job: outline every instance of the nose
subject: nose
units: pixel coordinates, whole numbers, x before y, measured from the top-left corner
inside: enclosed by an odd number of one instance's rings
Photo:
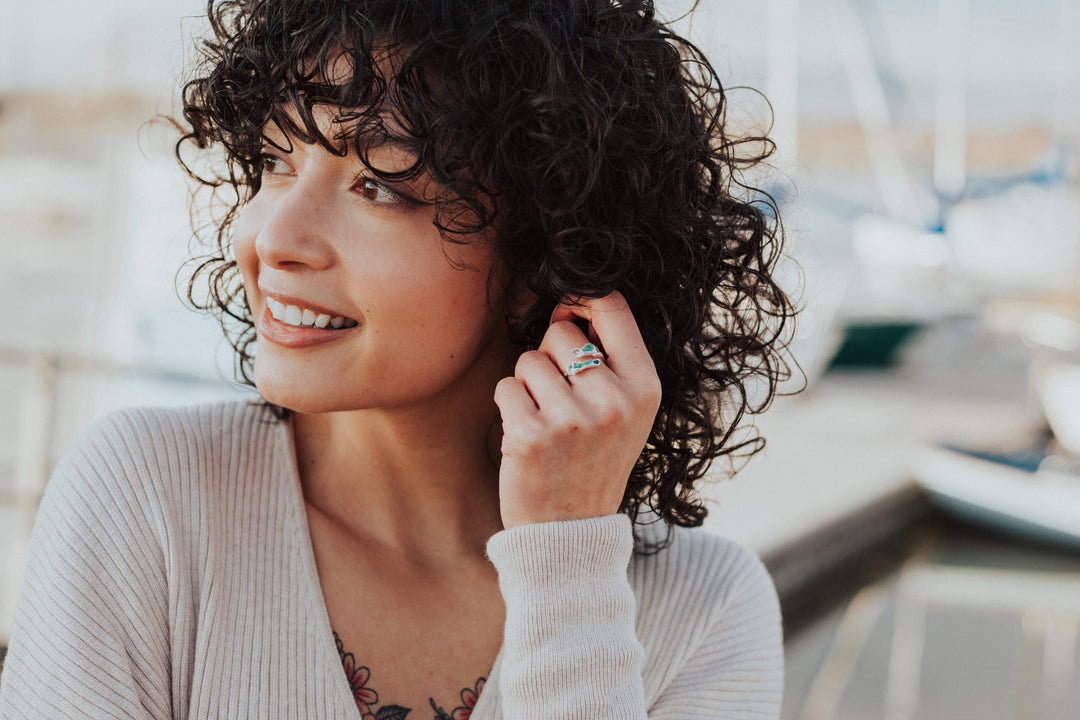
[[[278,269],[297,269],[303,267],[314,269],[324,269],[333,264],[334,257],[329,224],[325,219],[332,216],[317,193],[301,181],[295,184],[283,193],[276,193],[266,199],[270,206],[255,239],[255,250],[261,262],[266,266]]]

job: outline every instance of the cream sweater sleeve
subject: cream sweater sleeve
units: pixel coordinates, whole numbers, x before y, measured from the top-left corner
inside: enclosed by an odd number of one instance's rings
[[[630,521],[622,514],[586,520],[529,525],[498,533],[488,543],[488,554],[498,571],[507,611],[499,685],[505,720],[533,718],[606,720],[752,718],[778,718],[782,688],[782,650],[779,609],[772,583],[759,560],[743,547],[731,544],[705,558],[684,552],[677,562],[691,575],[718,571],[724,583],[721,593],[712,582],[675,583],[673,587],[653,586],[647,592],[650,604],[646,620],[651,634],[672,621],[683,627],[667,629],[654,670],[665,674],[658,696],[647,700],[642,676],[644,651],[635,631],[635,596],[626,572],[633,548]],[[702,628],[681,648],[671,648],[671,639],[689,628]]]
[[[634,630],[634,595],[626,577],[632,546],[629,518],[621,514],[588,520],[531,524],[498,533],[488,542],[487,553],[497,568],[506,610],[499,688],[506,720],[540,717],[551,719],[574,718],[626,720],[646,717],[641,673],[643,650]]]
[[[82,438],[55,470],[36,519],[0,691],[0,716],[3,720],[84,718],[133,720],[172,719],[171,687],[169,678],[168,593],[155,502],[133,488],[123,486],[121,467],[116,466],[115,440],[102,433],[99,426]]]

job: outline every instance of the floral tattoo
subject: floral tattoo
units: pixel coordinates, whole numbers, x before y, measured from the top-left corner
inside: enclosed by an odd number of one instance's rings
[[[380,696],[375,690],[367,686],[371,673],[368,667],[358,665],[353,654],[345,651],[342,641],[336,632],[333,632],[335,643],[353,694],[354,699],[363,720],[405,720],[412,710],[398,705],[386,705],[376,708]],[[463,689],[460,694],[461,704],[449,713],[435,703],[434,698],[429,698],[430,705],[435,714],[432,720],[469,720],[487,679],[482,677],[477,680],[475,687]]]

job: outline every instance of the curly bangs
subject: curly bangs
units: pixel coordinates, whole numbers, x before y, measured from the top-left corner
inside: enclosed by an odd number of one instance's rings
[[[634,313],[662,383],[663,397],[650,437],[629,480],[621,510],[634,519],[647,506],[672,525],[700,526],[707,512],[694,488],[716,458],[747,458],[764,445],[760,436],[740,429],[744,414],[764,411],[789,372],[785,349],[794,308],[772,275],[781,250],[780,220],[770,196],[745,184],[741,173],[767,157],[773,147],[765,137],[733,138],[725,133],[725,93],[709,61],[696,47],[657,19],[649,0],[209,0],[212,36],[203,43],[196,76],[184,85],[182,134],[175,153],[188,174],[212,191],[224,212],[212,223],[213,251],[194,262],[187,295],[195,307],[217,313],[236,352],[238,376],[251,383],[254,325],[229,246],[235,213],[259,190],[265,128],[276,124],[292,142],[319,143],[330,152],[364,157],[370,145],[388,138],[407,145],[417,158],[412,168],[390,175],[368,166],[388,180],[427,173],[442,189],[435,221],[446,242],[469,242],[469,235],[491,227],[514,290],[533,302],[520,316],[508,318],[513,336],[524,347],[538,347],[555,304],[565,298],[579,300],[621,291]],[[209,156],[222,161],[216,171],[195,170],[192,160]],[[315,111],[334,115],[327,135],[315,120]]]

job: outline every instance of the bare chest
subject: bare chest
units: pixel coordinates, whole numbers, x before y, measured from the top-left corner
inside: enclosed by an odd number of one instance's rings
[[[323,593],[344,674],[364,720],[462,720],[469,717],[501,646],[505,610],[494,569],[484,561],[459,563],[454,567],[421,569],[372,552],[370,548],[348,542],[316,522],[311,525],[313,546]]]

